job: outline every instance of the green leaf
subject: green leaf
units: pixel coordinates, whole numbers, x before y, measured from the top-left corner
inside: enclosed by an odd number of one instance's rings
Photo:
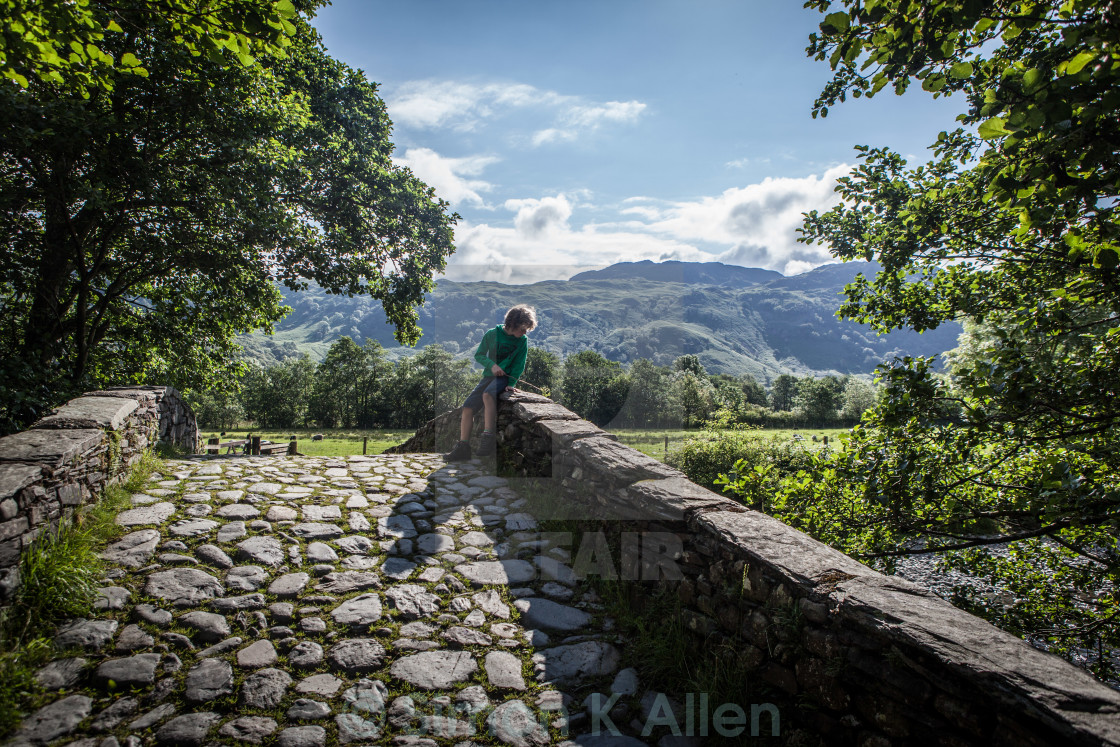
[[[958,62],[951,67],[949,72],[950,76],[956,79],[965,79],[971,76],[974,72],[974,68],[972,64],[968,62]]]
[[[1012,133],[1005,128],[1005,119],[998,117],[982,122],[978,129],[978,135],[984,139],[992,139],[1004,137]]]
[[[1069,75],[1073,75],[1078,73],[1087,65],[1091,62],[1097,59],[1097,55],[1092,52],[1082,52],[1068,62],[1065,69],[1065,73]]]
[[[121,58],[120,63],[122,66],[132,68],[139,66],[141,64],[139,59],[132,53],[125,53]]]
[[[832,35],[844,32],[850,28],[850,19],[848,13],[840,11],[828,14],[820,25],[821,31],[826,34]]]
[[[922,89],[927,91],[934,92],[942,90],[946,84],[946,80],[944,76],[940,75],[931,75],[923,80]]]

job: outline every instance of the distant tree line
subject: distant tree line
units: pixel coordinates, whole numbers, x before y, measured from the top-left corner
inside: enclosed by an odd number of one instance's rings
[[[530,348],[521,387],[543,392],[586,419],[602,426],[641,428],[690,428],[712,421],[727,425],[746,424],[794,427],[854,424],[877,397],[871,384],[850,376],[802,377],[782,374],[767,387],[750,375],[707,374],[697,355],[683,355],[670,366],[658,366],[643,358],[626,367],[589,349],[563,359],[540,348]],[[264,428],[325,427],[366,428],[413,428],[460,404],[482,374],[469,359],[459,359],[436,343],[393,363],[378,342],[367,340],[363,347],[344,336],[333,344],[322,362],[316,364],[306,355],[266,367],[254,366],[242,377],[239,390],[229,387],[198,393],[192,399],[203,427],[227,430],[246,420]]]

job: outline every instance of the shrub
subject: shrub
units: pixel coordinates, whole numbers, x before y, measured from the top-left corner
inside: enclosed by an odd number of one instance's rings
[[[680,447],[668,455],[667,463],[680,470],[692,481],[717,492],[724,492],[759,510],[765,510],[768,493],[782,477],[812,468],[815,457],[813,452],[796,442],[780,442],[752,431],[708,431],[689,439]],[[739,477],[745,477],[747,481],[740,487]]]

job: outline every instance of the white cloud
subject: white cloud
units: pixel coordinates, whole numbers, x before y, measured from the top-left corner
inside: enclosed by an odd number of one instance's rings
[[[535,146],[553,142],[571,141],[606,124],[629,124],[635,122],[646,109],[646,104],[638,101],[591,102],[581,97],[540,89],[526,84],[508,83],[479,84],[455,81],[422,80],[405,83],[386,97],[391,117],[396,124],[417,129],[449,129],[466,132],[476,130],[487,120],[499,117],[517,109],[525,109],[545,118],[549,125],[535,131],[529,141]]]
[[[572,208],[566,197],[561,195],[557,197],[547,197],[540,199],[512,199],[506,201],[505,207],[516,212],[514,223],[517,233],[523,237],[533,239],[560,233],[568,229],[568,220],[572,213]]]
[[[768,165],[772,162],[770,157],[757,157],[753,158],[745,157],[726,162],[725,167],[733,169],[743,169],[753,165]]]
[[[434,187],[438,196],[456,205],[465,204],[484,205],[484,200],[479,193],[489,191],[493,185],[483,180],[465,178],[479,175],[486,167],[500,160],[491,156],[474,156],[462,158],[445,157],[428,148],[409,148],[402,157],[394,158],[395,162],[412,170],[415,175],[430,186]]]
[[[623,102],[613,101],[600,105],[573,105],[560,116],[560,127],[550,127],[535,132],[531,140],[534,146],[557,142],[574,141],[587,132],[593,132],[606,123],[634,123],[646,108],[646,104],[636,101]]]
[[[802,212],[828,209],[839,201],[834,189],[837,178],[847,173],[850,167],[842,165],[805,178],[773,178],[697,200],[672,202],[645,196],[628,198],[613,206],[596,204],[587,190],[536,198],[508,199],[492,207],[497,213],[493,222],[479,223],[461,221],[456,230],[456,252],[450,259],[446,277],[462,280],[491,280],[520,283],[568,277],[583,270],[625,261],[655,260],[716,261],[743,266],[774,269],[791,276],[833,261],[825,246],[797,244],[797,229],[803,224]],[[442,159],[428,151],[466,191],[477,189],[463,175],[475,175],[489,162],[484,159]],[[590,222],[590,216],[608,216],[606,221]]]
[[[603,231],[595,224],[573,229],[569,224],[574,212],[571,202],[566,195],[533,199],[508,200],[503,206],[513,214],[513,227],[461,222],[456,230],[456,253],[449,259],[448,278],[466,280],[489,280],[524,283],[548,279],[566,278],[580,271],[624,261],[636,261],[653,258],[659,260],[712,261],[713,255],[687,243],[651,235],[646,231],[614,230]]]
[[[825,211],[840,201],[834,189],[837,178],[848,173],[850,166],[840,165],[829,169],[819,176],[813,175],[803,178],[768,178],[759,183],[730,189],[715,197],[705,197],[695,201],[666,204],[653,202],[632,202],[621,213],[644,218],[646,230],[682,241],[694,241],[730,247],[718,256],[721,261],[778,270],[787,274],[795,274],[832,260],[825,246],[797,244],[797,230],[803,223],[802,213],[815,209]]]

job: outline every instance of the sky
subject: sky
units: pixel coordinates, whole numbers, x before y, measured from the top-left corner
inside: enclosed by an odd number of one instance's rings
[[[313,20],[331,54],[377,82],[393,123],[394,159],[430,185],[460,215],[446,278],[522,283],[565,278],[581,271],[624,261],[714,261],[797,274],[832,261],[826,247],[797,243],[802,212],[836,205],[835,182],[854,166],[856,144],[891,147],[913,162],[925,161],[938,132],[955,128],[964,101],[932,98],[918,89],[899,98],[886,90],[874,99],[851,100],[831,109],[827,118],[812,119],[812,104],[831,75],[827,62],[808,59],[804,49],[823,16],[793,0],[335,0]]]

